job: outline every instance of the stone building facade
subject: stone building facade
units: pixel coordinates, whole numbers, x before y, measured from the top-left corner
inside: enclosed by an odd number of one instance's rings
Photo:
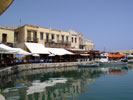
[[[16,45],[14,46],[24,48],[24,43],[27,42],[35,43],[39,43],[43,44],[46,47],[63,48],[70,48],[71,46],[71,42],[70,33],[65,31],[52,29],[51,28],[47,28],[38,26],[30,25],[25,25],[21,27],[20,27],[15,30],[15,39]]]
[[[70,30],[71,42],[71,48],[74,49],[79,49],[79,38],[78,33],[72,30]]]
[[[85,50],[94,50],[94,44],[91,40],[85,39]]]
[[[27,42],[34,43],[38,43],[42,44],[46,47],[57,48],[76,49],[89,50],[93,50],[94,48],[94,43],[92,41],[85,39],[83,34],[75,32],[74,30],[66,31],[53,29],[51,28],[47,28],[34,25],[23,25],[25,26],[9,27],[0,27],[0,42],[6,44],[10,46],[18,47],[19,48],[26,49],[25,47],[25,43]]]
[[[9,46],[13,47],[14,41],[14,30],[10,29],[6,27],[0,27],[0,42]]]

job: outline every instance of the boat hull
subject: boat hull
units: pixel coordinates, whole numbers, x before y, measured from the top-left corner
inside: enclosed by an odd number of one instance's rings
[[[93,64],[87,63],[89,64],[81,64],[77,65],[80,67],[98,67],[99,65],[99,63]]]
[[[103,66],[112,66],[123,65],[124,66],[128,64],[125,62],[100,62],[100,65]]]

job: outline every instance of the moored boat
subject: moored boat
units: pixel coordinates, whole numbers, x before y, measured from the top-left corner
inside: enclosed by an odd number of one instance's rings
[[[94,62],[92,63],[81,63],[77,65],[80,67],[98,67],[99,65],[99,63]]]
[[[125,65],[128,63],[123,61],[120,59],[126,56],[123,54],[112,54],[104,53],[102,54],[101,55],[101,59],[99,60],[99,64],[103,66],[110,66],[121,65]]]
[[[133,55],[127,55],[127,62],[129,63],[133,63]]]

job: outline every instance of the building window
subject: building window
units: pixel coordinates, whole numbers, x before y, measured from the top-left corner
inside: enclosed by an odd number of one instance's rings
[[[51,39],[54,40],[54,34],[51,34]]]
[[[68,42],[68,36],[66,36],[66,42]]]
[[[30,41],[31,39],[31,31],[28,30],[27,33],[27,41]]]
[[[33,42],[37,43],[38,41],[37,36],[37,32],[35,31],[33,31]]]
[[[73,36],[72,38],[72,44],[73,42]]]
[[[59,41],[59,35],[57,35],[57,41]]]
[[[77,42],[77,38],[75,38],[75,44]]]
[[[62,35],[62,42],[64,42],[64,35]]]
[[[2,34],[2,42],[7,42],[7,34]]]
[[[18,32],[15,32],[14,37],[14,41],[17,42],[18,42]]]
[[[50,41],[49,40],[49,33],[46,33],[46,42]]]
[[[40,40],[43,40],[43,32],[40,32]]]
[[[36,39],[37,37],[37,32],[35,31],[33,31],[33,38]]]

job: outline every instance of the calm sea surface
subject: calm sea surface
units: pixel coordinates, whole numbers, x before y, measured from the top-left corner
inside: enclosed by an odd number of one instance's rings
[[[133,65],[123,65],[119,66],[115,66],[111,67],[107,66],[103,67],[103,66],[92,68],[82,68],[74,67],[58,68],[42,69],[26,71],[10,76],[6,76],[1,79],[0,80],[0,86],[2,95],[7,99],[5,100],[133,100]]]

